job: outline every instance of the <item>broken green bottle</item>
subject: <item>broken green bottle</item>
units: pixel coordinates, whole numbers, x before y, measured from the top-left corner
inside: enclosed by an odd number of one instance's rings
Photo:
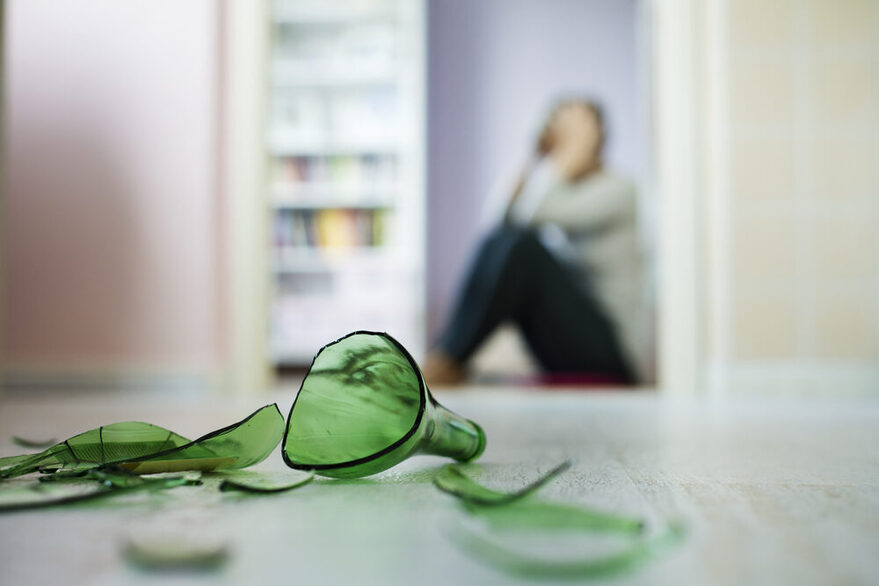
[[[441,455],[463,462],[477,458],[485,449],[485,435],[480,426],[444,408],[432,396],[414,359],[400,343],[385,333],[357,331],[325,346],[317,354],[301,386],[288,417],[282,452],[285,463],[294,469],[311,470],[320,475],[341,478],[361,477],[381,472],[416,454]]]

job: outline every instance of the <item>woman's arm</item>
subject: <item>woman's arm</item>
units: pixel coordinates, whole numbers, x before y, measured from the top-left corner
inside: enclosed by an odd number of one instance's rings
[[[508,224],[513,222],[512,215],[512,211],[522,192],[526,184],[531,167],[527,165],[520,174],[515,184],[510,197],[505,206],[502,218],[503,223]]]
[[[626,179],[603,173],[597,173],[575,183],[570,183],[558,188],[553,197],[544,199],[533,214],[531,221],[535,223],[555,223],[569,232],[584,232],[594,230],[623,219],[636,217],[637,209],[637,195],[634,185]]]
[[[504,223],[523,225],[532,223],[536,210],[541,206],[547,195],[561,184],[562,179],[554,169],[550,159],[543,159],[530,166],[523,174],[520,183],[512,197],[504,217]]]

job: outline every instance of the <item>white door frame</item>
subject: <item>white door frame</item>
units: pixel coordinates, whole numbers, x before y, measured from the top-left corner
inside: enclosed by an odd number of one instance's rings
[[[221,6],[221,27],[223,54],[221,139],[224,143],[221,160],[225,224],[223,228],[225,236],[226,313],[224,342],[225,360],[224,377],[226,392],[247,396],[264,392],[270,386],[272,378],[268,355],[268,313],[269,309],[268,270],[268,222],[264,194],[266,166],[264,157],[265,95],[269,25],[267,0],[224,0]]]
[[[652,77],[653,81],[652,106],[653,130],[652,159],[655,166],[655,185],[659,200],[658,251],[658,385],[661,392],[671,394],[696,393],[703,385],[702,318],[704,314],[699,230],[702,207],[700,195],[700,172],[702,164],[698,127],[700,109],[699,46],[699,5],[697,0],[647,0],[653,47]]]
[[[6,110],[4,100],[6,93],[5,56],[6,3],[0,0],[0,178],[5,177],[5,122],[4,114]],[[5,386],[3,349],[5,344],[4,339],[5,326],[4,303],[4,283],[5,265],[3,261],[2,247],[0,247],[0,398],[2,398],[3,390]],[[3,213],[6,197],[4,182],[0,179],[0,244],[2,244],[4,220]]]

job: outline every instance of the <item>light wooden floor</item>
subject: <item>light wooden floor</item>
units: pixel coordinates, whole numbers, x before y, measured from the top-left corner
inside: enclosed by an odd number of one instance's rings
[[[474,389],[465,392],[437,394],[441,403],[484,425],[489,443],[477,472],[486,483],[512,487],[562,459],[573,458],[576,466],[542,491],[543,496],[644,517],[654,524],[681,518],[691,530],[688,539],[675,552],[613,582],[619,584],[877,584],[879,573],[879,400],[772,399],[727,401],[664,399],[649,393],[518,392]],[[219,574],[172,576],[170,581],[264,584],[503,584],[512,579],[464,554],[448,538],[449,531],[465,517],[452,500],[431,486],[432,472],[443,460],[419,456],[384,474],[357,482],[319,481],[292,493],[248,499],[197,488],[178,488],[157,499],[0,516],[0,584],[105,584],[167,582],[168,578],[139,573],[126,566],[118,552],[122,543],[134,539],[228,543],[232,558]],[[21,451],[7,441],[12,434],[63,437],[103,423],[131,419],[151,421],[193,437],[243,418],[263,402],[120,397],[107,398],[3,400],[0,418],[3,454]],[[286,473],[279,454],[260,467],[267,473]],[[289,393],[274,398],[285,414],[293,398]]]

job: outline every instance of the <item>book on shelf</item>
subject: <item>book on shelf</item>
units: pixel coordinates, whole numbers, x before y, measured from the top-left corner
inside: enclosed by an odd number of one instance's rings
[[[281,210],[275,214],[275,245],[279,250],[340,249],[360,247],[378,247],[384,244],[387,211],[380,209],[352,209],[337,208],[316,210]]]
[[[307,156],[292,156],[276,157],[274,164],[274,176],[276,185],[300,186],[304,184],[315,185],[325,185],[353,187],[365,192],[375,190],[380,187],[393,184],[397,177],[397,162],[394,156],[387,155],[366,154],[360,155]]]

